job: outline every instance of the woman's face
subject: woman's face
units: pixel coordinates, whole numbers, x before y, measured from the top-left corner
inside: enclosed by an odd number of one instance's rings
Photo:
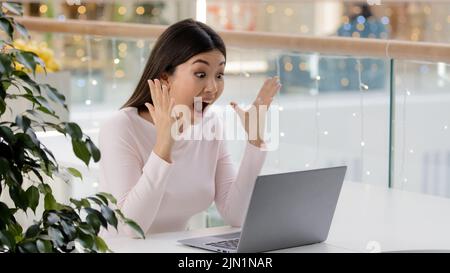
[[[194,115],[201,117],[206,108],[217,100],[223,92],[224,86],[224,80],[225,58],[221,52],[217,50],[199,54],[194,56],[184,63],[177,66],[174,73],[163,80],[169,87],[169,94],[175,101],[175,105],[182,105],[186,106],[190,109],[191,119],[192,123],[194,120]]]

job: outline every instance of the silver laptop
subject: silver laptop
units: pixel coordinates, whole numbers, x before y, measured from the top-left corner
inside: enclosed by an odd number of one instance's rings
[[[347,168],[346,166],[336,167],[285,173],[259,176],[256,181],[241,232],[178,240],[182,244],[218,252],[260,252],[300,246],[322,242],[327,239],[332,220]]]

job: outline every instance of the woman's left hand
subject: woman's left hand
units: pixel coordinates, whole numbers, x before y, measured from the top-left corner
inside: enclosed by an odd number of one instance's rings
[[[240,107],[234,102],[230,102],[230,104],[234,109],[238,115],[247,133],[248,138],[250,143],[260,148],[264,144],[264,140],[265,124],[266,114],[271,103],[273,98],[280,89],[281,88],[281,84],[278,76],[266,79],[257,96],[255,100],[249,109],[244,110]]]

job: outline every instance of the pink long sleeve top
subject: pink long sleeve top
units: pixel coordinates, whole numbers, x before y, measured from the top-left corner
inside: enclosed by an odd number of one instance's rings
[[[101,151],[100,170],[100,190],[113,194],[118,201],[118,206],[127,217],[136,221],[147,235],[153,233],[185,230],[190,217],[205,210],[214,202],[219,212],[227,224],[234,226],[241,226],[243,222],[255,181],[261,170],[267,153],[259,148],[247,143],[240,167],[236,169],[228,152],[224,140],[217,139],[211,140],[180,140],[175,142],[172,150],[171,163],[166,162],[152,151],[156,140],[156,129],[153,124],[141,117],[135,107],[127,107],[116,112],[112,117],[102,124],[99,135],[99,147]],[[119,233],[111,232],[105,235],[118,234],[132,236],[136,235],[129,228],[119,225]]]

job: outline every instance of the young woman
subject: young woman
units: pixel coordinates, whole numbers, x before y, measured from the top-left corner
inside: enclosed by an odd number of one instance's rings
[[[239,170],[235,170],[231,157],[226,148],[225,141],[220,139],[206,140],[175,140],[171,130],[174,124],[183,124],[182,119],[190,126],[197,126],[193,117],[202,117],[210,106],[220,97],[224,88],[224,72],[226,60],[226,50],[223,40],[215,31],[203,23],[189,19],[170,25],[158,39],[152,51],[142,75],[133,94],[117,113],[102,125],[99,137],[99,144],[102,155],[100,163],[100,190],[112,193],[117,198],[119,207],[126,216],[136,221],[146,234],[184,230],[190,217],[205,210],[214,202],[227,224],[234,226],[241,226],[255,181],[261,169],[265,159],[263,135],[257,133],[255,138],[249,138]],[[266,80],[252,105],[258,109],[269,105],[280,87],[279,79],[275,77]],[[249,111],[241,109],[236,103],[230,102],[242,121],[249,120]],[[189,110],[189,115],[175,115],[173,109],[180,105]],[[135,237],[135,233],[125,226],[120,226],[119,234]],[[201,98],[201,108],[194,104],[195,98]],[[257,122],[256,128],[263,128],[265,121]],[[253,127],[244,122],[247,133]],[[176,125],[181,132],[187,129],[182,126]],[[197,123],[201,125],[204,119]]]

